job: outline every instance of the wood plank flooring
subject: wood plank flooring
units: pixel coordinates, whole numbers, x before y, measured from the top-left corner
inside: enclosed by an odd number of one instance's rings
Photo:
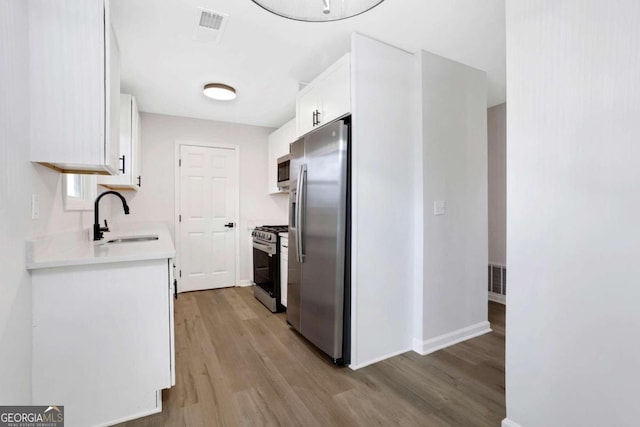
[[[489,318],[494,332],[425,356],[410,352],[356,371],[335,367],[303,339],[287,326],[284,314],[275,315],[269,312],[253,297],[251,288],[230,288],[181,294],[176,302],[176,387],[163,391],[163,412],[126,423],[121,426],[384,426],[389,425],[412,426],[498,426],[505,416],[504,351],[505,309],[501,304],[489,303]]]

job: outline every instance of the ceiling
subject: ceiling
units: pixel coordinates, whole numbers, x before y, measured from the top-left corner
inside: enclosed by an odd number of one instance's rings
[[[337,22],[313,23],[293,21],[272,14],[248,0],[111,0],[112,20],[121,53],[122,91],[136,95],[141,111],[272,127],[278,127],[295,116],[295,96],[301,82],[308,82],[341,56],[349,51],[350,34],[355,31],[412,52],[423,49],[485,71],[488,75],[488,107],[506,101],[504,0],[387,0],[365,14]],[[194,40],[192,36],[199,7],[230,15],[219,43]],[[220,82],[236,87],[238,97],[231,102],[214,101],[203,96],[202,86],[210,82]]]

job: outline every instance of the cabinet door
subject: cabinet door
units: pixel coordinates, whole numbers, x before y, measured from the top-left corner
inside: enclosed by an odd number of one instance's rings
[[[328,123],[350,112],[351,108],[350,95],[350,63],[348,55],[339,60],[321,82],[322,109],[319,118],[319,126]]]
[[[297,136],[302,136],[313,130],[346,114],[351,111],[350,76],[350,54],[346,54],[315,79],[298,94],[296,108]]]
[[[288,238],[281,238],[280,268],[281,304],[287,308],[287,282],[288,278],[287,274],[288,270]]]
[[[30,124],[31,160],[66,172],[94,173],[109,175],[117,174],[117,132],[111,137],[119,125],[118,103],[112,104],[109,97],[119,96],[119,62],[115,40],[109,22],[109,0],[74,0],[56,1],[34,0],[30,2],[29,19]]]
[[[119,144],[119,175],[100,177],[98,183],[109,188],[121,190],[128,189],[138,190],[140,181],[139,165],[140,161],[139,151],[140,141],[139,115],[135,98],[132,95],[124,94],[119,95],[120,109]]]
[[[284,193],[278,188],[277,179],[277,159],[289,153],[289,145],[296,140],[296,120],[292,119],[281,127],[269,135],[268,156],[268,193],[271,194]]]
[[[267,169],[268,177],[267,181],[268,189],[268,194],[275,194],[280,192],[277,186],[277,163],[279,143],[279,137],[281,133],[281,129],[277,129],[277,130],[270,134],[268,138],[268,165]]]
[[[86,426],[93,425],[108,425],[141,412],[139,397],[154,396],[156,391],[170,387],[170,311],[167,296],[167,259],[152,260],[65,267],[33,271],[33,349],[32,374],[34,402],[63,402],[69,409],[68,425]]]
[[[105,141],[106,145],[105,150],[106,161],[112,170],[119,171],[121,167],[120,156],[120,108],[121,104],[120,91],[120,59],[119,48],[112,28],[110,23],[108,7],[108,0],[105,3],[106,10],[105,15],[105,38],[108,42],[105,47],[107,53],[105,56],[107,62],[105,66],[107,74],[105,80],[105,109],[107,113],[105,129],[106,130]]]
[[[142,184],[141,155],[141,127],[140,116],[135,97],[132,97],[131,106],[132,110],[131,117],[132,126],[131,127],[132,155],[131,153],[132,161],[132,167],[131,171],[132,185],[134,190],[138,190]]]
[[[175,277],[175,262],[173,259],[169,259],[169,293],[168,297],[169,301],[169,337],[170,349],[169,353],[170,357],[170,386],[175,386],[176,381],[175,376],[175,328],[174,323],[175,319],[174,312],[174,298],[177,294],[177,288],[176,290],[177,283]]]
[[[297,136],[302,136],[314,129],[316,127],[315,112],[320,110],[319,89],[312,83],[303,89],[298,95],[296,108]]]

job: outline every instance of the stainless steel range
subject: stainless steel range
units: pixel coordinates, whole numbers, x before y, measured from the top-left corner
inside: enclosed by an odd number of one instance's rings
[[[254,296],[268,308],[272,312],[281,312],[285,310],[284,306],[281,304],[280,285],[280,254],[279,233],[288,231],[288,226],[284,225],[273,226],[265,225],[266,226],[257,227],[252,231],[253,243],[253,279],[256,286],[254,288]]]

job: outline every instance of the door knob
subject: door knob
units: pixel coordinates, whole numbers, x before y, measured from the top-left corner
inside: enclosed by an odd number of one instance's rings
[[[232,222],[229,223],[224,225],[224,227],[231,228],[233,228],[235,224]]]

